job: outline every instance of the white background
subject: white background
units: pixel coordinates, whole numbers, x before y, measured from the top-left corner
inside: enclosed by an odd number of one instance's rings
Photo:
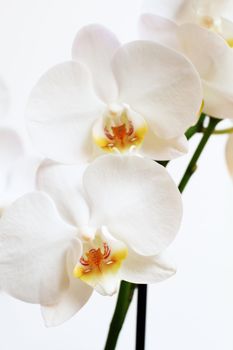
[[[184,217],[181,230],[170,251],[177,264],[178,270],[176,276],[165,282],[149,287],[147,331],[147,350],[233,350],[233,188],[233,184],[227,172],[224,156],[225,137],[216,136],[210,142],[202,157],[197,171],[184,194]],[[137,17],[140,9],[140,0],[0,0],[0,72],[10,88],[12,104],[11,112],[16,124],[20,125],[23,121],[23,111],[29,91],[41,74],[51,66],[59,62],[70,59],[71,44],[78,29],[83,25],[94,22],[102,23],[114,31],[123,42],[135,38]],[[115,303],[115,298],[105,298],[95,294],[90,301],[74,318],[58,328],[48,329],[44,327],[38,306],[26,304],[4,295],[0,295],[0,350],[37,350],[41,349],[62,350],[102,350],[108,326]],[[118,343],[117,350],[134,349],[135,304],[133,302]],[[188,156],[173,162],[170,170],[177,182],[188,162]],[[191,142],[190,155],[197,142],[198,136]]]

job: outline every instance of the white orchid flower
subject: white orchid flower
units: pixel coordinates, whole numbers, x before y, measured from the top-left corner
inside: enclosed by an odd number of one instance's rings
[[[136,283],[151,283],[161,281],[171,276],[175,271],[174,266],[166,258],[164,250],[173,240],[179,228],[182,214],[181,197],[177,188],[164,168],[151,160],[136,156],[105,155],[98,158],[85,170],[82,183],[79,167],[46,162],[42,164],[38,172],[38,186],[41,191],[26,194],[6,209],[0,221],[0,281],[2,289],[22,301],[41,304],[43,317],[48,326],[60,324],[76,313],[88,300],[94,289],[102,295],[112,295],[116,290],[121,279]]]
[[[144,0],[143,11],[145,13],[154,13],[158,16],[157,21],[157,27],[162,26],[166,31],[166,23],[162,20],[165,18],[171,21],[170,25],[174,24],[194,23],[205,28],[216,32],[229,42],[233,44],[233,2],[229,0],[166,0],[162,1],[156,0]]]
[[[173,51],[152,42],[137,41],[122,45],[113,34],[100,25],[90,25],[80,30],[75,38],[73,46],[73,61],[60,64],[49,70],[39,81],[31,92],[26,113],[28,122],[28,129],[36,146],[48,158],[65,163],[70,163],[90,160],[93,156],[93,144],[96,148],[95,152],[112,152],[116,150],[122,152],[135,149],[142,154],[158,160],[170,159],[187,152],[187,141],[183,135],[186,129],[195,122],[202,102],[202,92],[198,75],[191,64],[182,56]]]
[[[193,63],[201,78],[204,96],[203,99],[204,105],[203,112],[214,117],[221,118],[228,118],[233,119],[233,51],[222,37],[209,30],[195,24],[189,23],[179,25],[167,19],[161,17],[155,14],[143,14],[140,19],[140,32],[143,39],[154,40],[169,46],[185,55]]]
[[[23,142],[17,132],[11,128],[3,127],[0,130],[0,216],[1,216],[6,207],[10,205],[16,198],[26,193],[35,189],[35,177],[37,169],[41,160],[37,157],[32,155],[27,155]]]
[[[225,153],[226,157],[227,166],[230,174],[233,179],[233,134],[231,134],[228,138],[226,145]]]

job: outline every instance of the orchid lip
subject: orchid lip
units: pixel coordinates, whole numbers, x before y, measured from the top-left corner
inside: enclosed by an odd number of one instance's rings
[[[86,257],[81,256],[80,261],[81,265],[90,267],[89,268],[89,269],[84,271],[84,273],[86,273],[92,270],[92,268],[98,268],[100,271],[100,266],[103,261],[107,264],[110,264],[114,262],[110,260],[108,262],[107,260],[111,254],[111,250],[109,247],[106,242],[103,242],[103,251],[102,253],[101,248],[95,249],[93,248],[86,252]]]
[[[110,104],[106,110],[102,118],[96,122],[93,128],[93,138],[95,143],[102,149],[107,152],[111,152],[116,151],[124,152],[128,150],[133,146],[138,147],[142,144],[145,135],[147,131],[147,124],[143,117],[142,117],[125,104]]]
[[[94,288],[99,285],[104,289],[107,282],[109,276],[117,276],[123,261],[127,258],[128,250],[125,245],[118,242],[117,247],[113,240],[107,242],[105,238],[97,233],[94,239],[90,241],[83,241],[83,252],[73,271],[73,275]]]

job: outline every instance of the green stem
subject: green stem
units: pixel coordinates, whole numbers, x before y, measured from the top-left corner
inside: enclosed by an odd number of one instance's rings
[[[179,185],[179,189],[181,193],[182,193],[190,179],[192,175],[193,175],[197,168],[197,161],[198,161],[203,150],[210,137],[213,133],[216,126],[220,121],[220,119],[213,118],[211,117],[208,124],[207,128],[205,128],[203,135],[199,144],[192,158],[183,176]]]
[[[185,135],[188,140],[197,133],[201,132],[203,129],[203,124],[206,117],[206,116],[203,112],[200,116],[199,120],[198,121],[195,125],[191,127],[186,131]]]
[[[216,130],[211,134],[215,135],[219,135],[232,134],[233,132],[233,127],[229,127],[231,128],[219,129],[221,130]],[[197,131],[196,132],[199,133],[204,133],[206,130],[207,129],[203,127],[201,128]],[[189,129],[187,130],[189,131],[191,128]],[[191,127],[193,128],[195,127]],[[194,133],[195,135],[195,131]]]
[[[114,350],[118,339],[119,334],[121,330],[123,324],[130,304],[133,296],[134,290],[136,286],[132,283],[127,282],[122,280],[119,292],[115,310],[114,313],[110,326],[109,331],[104,350]]]

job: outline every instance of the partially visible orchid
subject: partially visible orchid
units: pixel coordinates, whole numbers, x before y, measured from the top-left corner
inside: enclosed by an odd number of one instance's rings
[[[174,267],[167,259],[164,251],[175,237],[180,225],[182,210],[180,193],[164,168],[151,160],[136,156],[104,155],[95,160],[84,172],[82,185],[83,168],[77,166],[61,165],[46,160],[40,167],[38,173],[37,184],[40,191],[27,194],[17,200],[5,210],[0,221],[0,287],[13,296],[24,301],[41,304],[43,317],[48,326],[57,325],[70,318],[86,303],[94,289],[101,294],[108,295],[115,293],[121,279],[136,283],[151,283],[161,281],[172,275],[175,271]]]
[[[231,0],[166,0],[162,1],[158,0],[144,0],[143,13],[155,13],[158,17],[157,26],[165,25],[164,29],[166,30],[166,23],[162,20],[165,18],[171,21],[170,25],[175,24],[193,23],[219,34],[226,40],[233,44],[233,4]]]
[[[35,189],[35,175],[40,162],[40,158],[33,155],[28,155],[22,140],[18,133],[14,129],[3,127],[0,130],[0,216],[1,216],[6,207],[10,205],[15,199],[24,194]]]
[[[35,175],[41,159],[33,155],[29,155],[26,149],[26,147],[18,131],[15,130],[12,126],[12,121],[8,113],[10,105],[9,96],[9,90],[4,82],[0,79],[0,120],[1,118],[0,127],[0,217],[7,206],[8,206],[18,197],[26,193],[35,189]]]
[[[68,163],[88,161],[97,155],[106,152],[125,152],[133,150],[154,159],[163,160],[175,158],[187,151],[187,141],[183,134],[189,126],[195,123],[200,111],[202,99],[202,92],[199,77],[192,65],[181,55],[163,46],[148,41],[137,41],[122,45],[112,33],[100,25],[90,25],[80,30],[75,38],[72,51],[74,61],[62,63],[54,67],[44,74],[32,91],[29,100],[27,110],[28,129],[34,143],[45,156],[57,161]]]
[[[160,11],[165,3],[168,5],[168,2],[159,3],[155,0],[154,5],[154,13],[146,13],[141,16],[140,23],[140,27],[141,37],[144,39],[157,41],[175,49],[185,55],[194,65],[201,77],[204,97],[203,98],[204,102],[203,112],[211,116],[222,119],[226,118],[233,119],[233,51],[223,37],[211,30],[206,29],[199,25],[191,23],[178,24],[172,20],[160,16],[161,13],[166,14]],[[173,13],[179,15],[178,9],[185,8],[189,1],[175,2],[178,7],[173,9]],[[213,4],[220,5],[216,1],[208,2],[203,1],[203,4]],[[185,22],[183,19],[178,22]]]

